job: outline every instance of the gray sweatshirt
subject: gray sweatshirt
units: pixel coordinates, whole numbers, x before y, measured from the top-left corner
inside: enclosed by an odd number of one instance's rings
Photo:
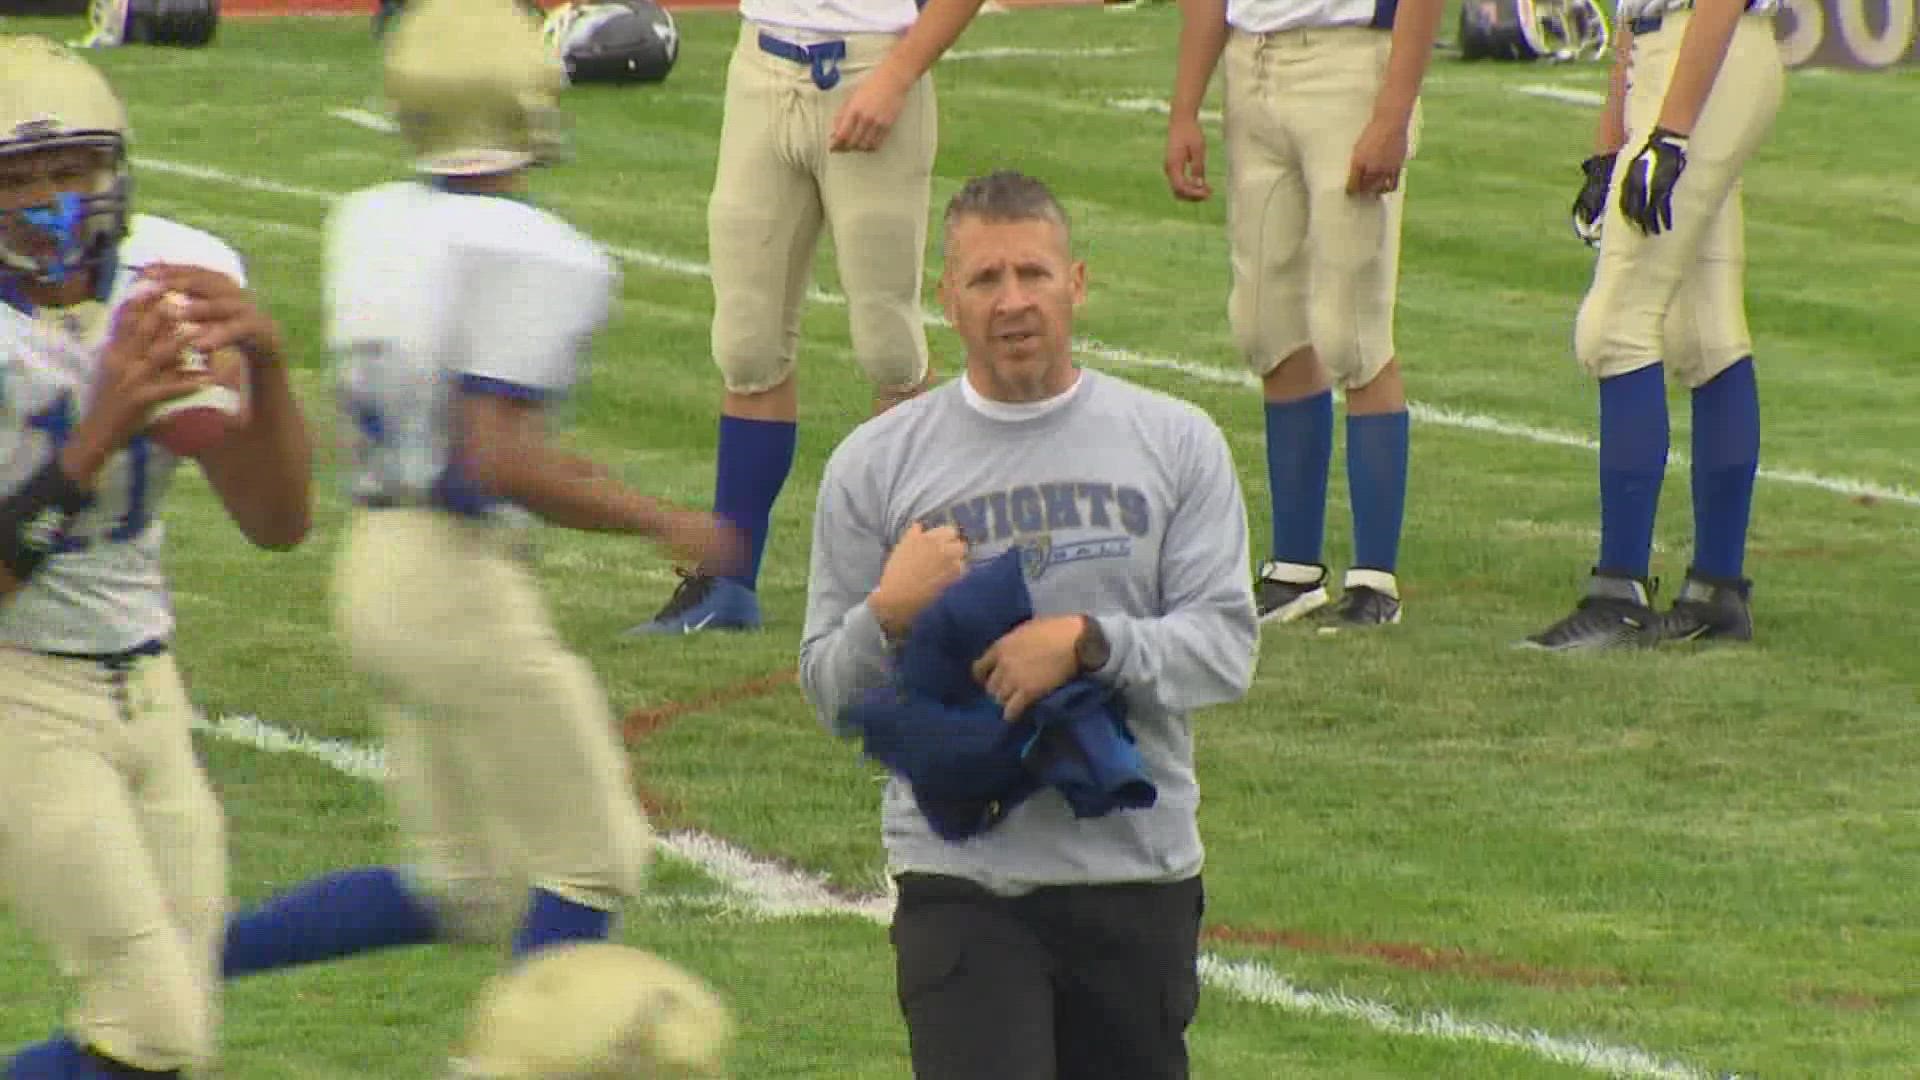
[[[883,836],[892,872],[916,871],[964,876],[1007,895],[1051,884],[1182,880],[1202,868],[1190,716],[1194,710],[1243,697],[1253,677],[1258,635],[1250,578],[1246,511],[1228,446],[1210,417],[1193,405],[1099,372],[1085,369],[1064,402],[1039,416],[993,417],[967,400],[959,378],[860,425],[834,452],[824,472],[814,520],[808,606],[800,660],[802,688],[830,733],[851,736],[837,721],[840,708],[884,679],[890,646],[866,603],[895,540],[913,522],[961,525],[977,562],[1017,545],[1025,551],[1035,616],[1076,613],[1094,616],[1112,646],[1111,662],[1094,676],[1124,690],[1130,725],[1158,796],[1155,806],[1077,821],[1058,792],[1043,789],[988,832],[954,845],[933,834],[902,779],[892,777],[883,796]]]

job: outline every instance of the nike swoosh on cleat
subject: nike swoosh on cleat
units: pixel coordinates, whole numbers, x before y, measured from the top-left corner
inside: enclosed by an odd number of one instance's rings
[[[716,618],[716,614],[711,612],[696,623],[690,624],[683,624],[683,634],[690,634],[703,629]]]

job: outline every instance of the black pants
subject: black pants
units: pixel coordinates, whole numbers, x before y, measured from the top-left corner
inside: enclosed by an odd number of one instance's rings
[[[891,934],[897,961],[897,992],[910,1037],[914,1077],[929,1080],[1185,1080],[1189,1072],[1185,1033],[1195,1014],[1199,993],[1197,958],[1204,892],[1199,876],[1178,883],[1050,887],[1016,898],[1002,898],[967,880],[936,875],[902,874]]]

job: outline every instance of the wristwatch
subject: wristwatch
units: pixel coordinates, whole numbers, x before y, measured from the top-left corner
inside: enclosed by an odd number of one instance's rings
[[[1083,629],[1075,644],[1076,657],[1081,674],[1095,672],[1105,667],[1111,656],[1110,645],[1097,620],[1090,616],[1083,616]]]

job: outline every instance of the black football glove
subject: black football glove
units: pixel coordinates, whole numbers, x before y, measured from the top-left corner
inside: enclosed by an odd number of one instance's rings
[[[1591,248],[1598,248],[1611,178],[1617,155],[1612,153],[1589,156],[1581,165],[1586,179],[1572,206],[1572,225],[1574,233]]]
[[[1645,144],[1630,162],[1621,190],[1621,208],[1626,218],[1647,235],[1656,235],[1673,227],[1672,192],[1685,168],[1687,137],[1656,126]]]

